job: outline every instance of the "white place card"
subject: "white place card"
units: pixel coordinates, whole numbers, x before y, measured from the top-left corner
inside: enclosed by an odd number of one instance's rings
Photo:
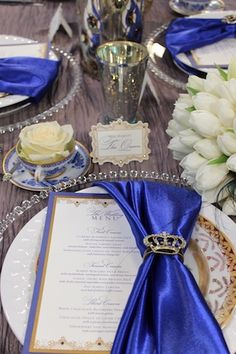
[[[39,265],[24,346],[23,354],[35,353],[94,354],[109,354],[117,328],[140,264],[142,260],[127,220],[117,203],[107,195],[101,194],[97,195],[69,193],[51,193],[40,255]]]
[[[97,162],[101,165],[106,162],[110,162],[121,167],[131,161],[137,161],[141,162],[149,159],[149,155],[151,151],[148,146],[150,129],[148,127],[148,123],[143,123],[140,121],[134,124],[130,124],[122,119],[117,120],[108,125],[103,125],[99,122],[96,126],[92,126],[89,134],[92,138],[92,151],[90,154],[95,164]]]

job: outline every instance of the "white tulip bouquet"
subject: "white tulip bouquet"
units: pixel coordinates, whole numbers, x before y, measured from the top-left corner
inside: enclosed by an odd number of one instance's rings
[[[196,76],[190,76],[188,80],[186,94],[180,94],[179,98],[175,104],[173,115],[173,119],[169,121],[168,127],[166,131],[171,138],[170,142],[168,146],[173,152],[174,159],[180,160],[180,164],[183,169],[182,177],[187,178],[189,182],[203,197],[203,199],[213,202],[221,200],[222,210],[229,215],[236,215],[236,122],[236,58],[230,62],[227,72],[219,68],[217,72],[208,72],[206,79],[202,79]]]

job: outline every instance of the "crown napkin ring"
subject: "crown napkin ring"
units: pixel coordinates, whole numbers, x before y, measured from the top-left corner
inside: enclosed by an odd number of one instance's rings
[[[168,233],[164,231],[158,234],[155,234],[147,235],[143,240],[144,245],[148,248],[145,250],[143,258],[145,259],[149,254],[154,253],[170,255],[180,255],[183,259],[183,250],[186,246],[186,242],[184,238],[181,236],[173,235]]]
[[[228,15],[223,18],[222,21],[223,22],[229,24],[236,24],[236,16],[232,14],[233,15]]]

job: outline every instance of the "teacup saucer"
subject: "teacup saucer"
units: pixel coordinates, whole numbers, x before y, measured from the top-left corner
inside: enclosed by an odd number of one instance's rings
[[[64,181],[65,182],[71,179],[76,178],[87,173],[91,165],[91,161],[88,150],[80,143],[76,142],[75,148],[77,152],[75,156],[72,161],[68,162],[65,167],[65,171],[58,176],[54,178],[47,180],[47,183],[36,181],[29,171],[24,168],[19,161],[16,152],[16,147],[14,146],[6,155],[3,161],[3,170],[4,174],[11,173],[11,171],[14,171],[10,180],[13,184],[23,189],[33,191],[40,191],[44,189],[49,188],[47,184],[54,185]]]
[[[212,11],[223,10],[225,6],[224,1],[222,0],[211,0],[208,5],[206,9],[201,8],[201,5],[197,5],[197,4],[191,7],[190,5],[185,5],[183,1],[179,0],[170,0],[169,3],[170,8],[175,12],[185,16],[189,16],[198,13],[205,11],[203,12],[208,12]]]

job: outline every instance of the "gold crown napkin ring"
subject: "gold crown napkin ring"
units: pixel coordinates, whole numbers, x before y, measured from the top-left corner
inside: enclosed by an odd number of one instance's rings
[[[181,236],[174,235],[167,233],[166,231],[156,234],[147,235],[143,240],[144,245],[147,246],[143,256],[144,260],[149,254],[154,253],[158,254],[175,255],[180,255],[183,259],[183,250],[186,246],[186,242],[184,238]]]
[[[232,14],[230,15],[225,16],[222,20],[222,22],[229,24],[236,24],[236,16]]]

